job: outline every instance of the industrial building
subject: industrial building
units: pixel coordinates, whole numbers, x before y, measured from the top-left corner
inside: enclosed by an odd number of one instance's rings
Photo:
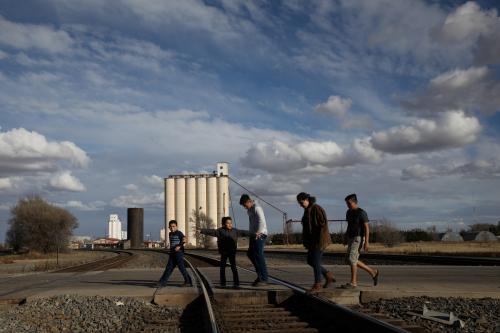
[[[223,216],[229,215],[229,182],[228,163],[224,162],[218,162],[214,173],[207,174],[172,175],[164,179],[165,193],[165,229],[168,230],[168,222],[175,219],[178,223],[178,229],[186,235],[188,245],[197,246],[196,232],[196,216],[205,215],[209,224],[203,227],[214,228],[220,227],[221,220]],[[216,239],[210,238],[210,246],[215,246]]]
[[[133,248],[138,248],[143,247],[144,235],[144,208],[127,208],[127,240],[130,240],[130,246]]]
[[[123,239],[122,224],[119,218],[118,214],[111,214],[109,215],[108,226],[108,238],[111,238],[121,240]]]

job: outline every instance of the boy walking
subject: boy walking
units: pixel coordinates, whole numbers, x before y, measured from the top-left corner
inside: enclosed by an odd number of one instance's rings
[[[221,220],[222,227],[215,230],[213,229],[200,229],[201,234],[217,237],[218,252],[221,254],[220,265],[220,281],[221,287],[226,287],[226,277],[225,273],[227,260],[229,260],[233,277],[233,288],[239,288],[239,278],[235,258],[237,247],[237,240],[239,236],[249,236],[249,231],[240,230],[233,228],[233,222],[230,216],[225,216]]]
[[[248,194],[243,194],[240,198],[239,202],[247,211],[249,218],[249,230],[250,234],[249,241],[249,248],[247,252],[247,255],[254,267],[257,274],[257,278],[252,285],[256,287],[268,285],[268,274],[264,254],[264,247],[267,236],[267,228],[266,221],[262,207],[250,198]]]
[[[186,241],[184,234],[181,231],[177,230],[177,221],[171,220],[169,223],[169,241],[170,245],[169,250],[169,259],[166,268],[159,281],[159,285],[162,287],[166,285],[171,274],[177,265],[184,279],[183,287],[192,286],[191,278],[187,272],[184,265],[184,245]]]
[[[346,219],[348,224],[346,234],[343,243],[348,245],[347,252],[347,259],[351,269],[351,282],[342,286],[342,288],[349,289],[357,288],[357,271],[358,267],[369,273],[373,280],[374,287],[378,284],[379,270],[370,267],[359,260],[360,251],[363,247],[365,252],[368,252],[369,246],[369,220],[366,212],[358,206],[358,202],[356,194],[350,194],[344,199],[348,208],[346,215]]]

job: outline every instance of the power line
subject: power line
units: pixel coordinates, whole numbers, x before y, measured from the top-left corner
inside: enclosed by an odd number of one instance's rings
[[[262,201],[267,204],[271,207],[283,214],[287,214],[286,212],[274,205],[264,199],[258,195],[254,192],[250,190],[241,184],[233,178],[229,176],[228,177],[229,179],[249,193],[258,198]]]

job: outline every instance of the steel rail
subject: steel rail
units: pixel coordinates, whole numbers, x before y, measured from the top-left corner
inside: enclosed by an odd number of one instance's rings
[[[215,316],[215,314],[212,307],[211,302],[209,291],[209,285],[208,281],[204,275],[196,268],[192,264],[188,259],[184,258],[184,260],[192,270],[202,294],[204,299],[207,310],[210,327],[209,332],[214,333],[218,333],[219,330]]]
[[[308,293],[306,289],[298,285],[282,279],[277,278],[269,275],[269,279],[273,282],[288,288],[295,292],[300,294],[305,297],[327,306],[333,310],[344,319],[350,321],[355,326],[362,331],[367,329],[368,325],[371,332],[405,333],[409,333],[410,332],[385,322],[362,313],[354,311],[346,307],[336,303],[326,298],[314,294]],[[207,257],[199,254],[185,253],[188,255],[207,261],[211,262],[215,265],[220,264],[219,260],[211,257]],[[237,266],[237,268],[250,273],[255,273],[253,269],[248,269],[243,267]]]

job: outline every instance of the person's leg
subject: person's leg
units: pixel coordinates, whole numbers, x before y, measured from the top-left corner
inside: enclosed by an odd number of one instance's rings
[[[184,283],[187,284],[192,284],[191,278],[185,268],[184,261],[184,254],[182,251],[178,251],[177,253],[176,251],[176,256],[177,264],[182,275],[184,279]]]
[[[255,253],[255,260],[257,268],[257,272],[259,277],[261,281],[267,282],[268,280],[268,275],[264,254],[264,247],[267,236],[263,236],[262,237],[256,240]]]
[[[229,253],[228,258],[229,256],[229,260],[231,267],[231,268],[233,275],[233,285],[235,286],[239,286],[239,278],[238,271],[236,265],[235,254],[237,253]]]
[[[313,250],[312,253],[311,257],[312,265],[314,273],[314,277],[315,283],[320,283],[321,281],[321,274],[326,275],[326,270],[321,266],[321,262],[320,262],[322,254],[322,251],[318,250]]]
[[[175,256],[174,254],[170,254],[169,257],[169,259],[165,269],[159,281],[159,283],[163,284],[167,282],[172,272],[175,267]]]
[[[227,260],[228,257],[226,253],[221,253],[220,266],[220,282],[221,286],[226,286],[226,277],[225,272]]]
[[[361,238],[359,237],[354,237],[349,240],[348,247],[348,260],[351,267],[351,285],[353,286],[357,286],[357,265],[359,257],[359,249],[361,245]]]
[[[257,267],[255,255],[256,242],[255,238],[251,236],[249,239],[249,247],[247,253],[247,255],[253,266],[257,274],[257,278],[256,281],[260,280],[259,279],[258,267]]]
[[[374,269],[363,263],[362,261],[358,260],[357,264],[357,268],[358,267],[364,270],[369,273],[372,278],[376,275],[377,271],[377,270]]]

